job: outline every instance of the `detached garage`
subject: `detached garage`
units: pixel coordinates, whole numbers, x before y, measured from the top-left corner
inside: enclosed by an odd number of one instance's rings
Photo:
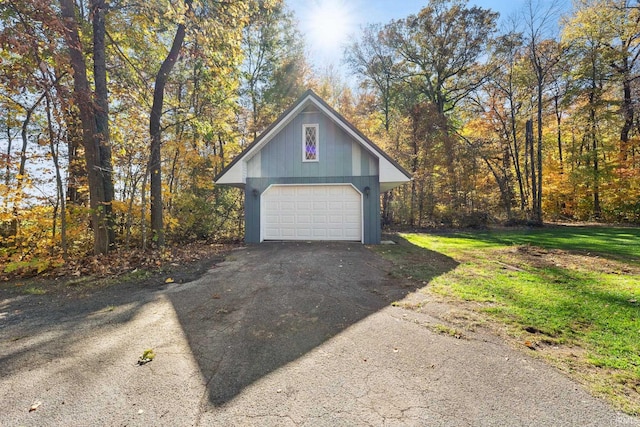
[[[216,184],[238,186],[245,190],[245,242],[252,243],[272,240],[281,241],[355,241],[374,245],[380,242],[380,194],[410,180],[410,175],[378,147],[311,91],[307,91],[300,99],[225,168],[215,179]]]

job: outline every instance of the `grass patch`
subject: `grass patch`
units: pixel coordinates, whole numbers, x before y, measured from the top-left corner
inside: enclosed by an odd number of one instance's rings
[[[436,324],[432,326],[431,325],[430,329],[435,332],[439,334],[449,336],[457,339],[461,339],[465,337],[464,336],[463,333],[454,328],[441,324]]]
[[[566,226],[564,227],[553,227],[538,229],[525,229],[455,233],[450,235],[431,235],[429,246],[433,250],[437,250],[438,246],[443,245],[448,252],[459,252],[460,250],[497,248],[516,245],[531,245],[547,249],[557,249],[598,255],[617,260],[622,259],[636,265],[640,264],[640,228],[612,227],[594,227]],[[408,234],[410,241],[412,236],[420,236]]]
[[[66,283],[66,286],[73,287],[79,287],[89,285],[96,280],[95,277],[91,276],[85,276],[75,279],[71,280]]]
[[[381,254],[394,262],[396,272],[409,270],[414,279],[430,283],[427,290],[459,301],[473,301],[479,311],[494,321],[508,325],[511,336],[520,342],[535,342],[563,367],[591,385],[592,390],[605,394],[620,408],[631,414],[640,415],[640,297],[640,230],[625,228],[581,227],[562,227],[536,230],[497,231],[473,233],[456,233],[445,235],[405,234],[406,244],[376,249]],[[422,274],[433,253],[454,260],[456,269],[441,270],[441,274]],[[562,352],[554,350],[560,346],[582,348],[577,369],[574,353],[564,361]]]
[[[27,295],[43,295],[47,293],[48,292],[44,289],[39,287],[34,286],[30,286],[23,289],[22,292]]]

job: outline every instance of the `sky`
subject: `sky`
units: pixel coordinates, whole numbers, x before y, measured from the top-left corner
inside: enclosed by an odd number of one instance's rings
[[[370,23],[387,23],[393,19],[400,19],[417,13],[427,4],[428,0],[285,0],[289,7],[294,13],[299,22],[299,28],[305,37],[308,54],[312,66],[317,70],[321,71],[332,65],[343,72],[344,68],[341,64],[343,46],[357,34],[360,27]],[[523,10],[528,0],[469,0],[469,4],[491,9],[500,13],[501,22],[507,17],[516,15]],[[567,10],[570,6],[571,0],[557,0],[561,7]],[[534,5],[536,1],[543,7],[552,0],[534,0]]]

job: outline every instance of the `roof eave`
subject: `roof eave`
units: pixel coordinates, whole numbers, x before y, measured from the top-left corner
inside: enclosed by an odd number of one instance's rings
[[[380,176],[381,182],[408,182],[411,178],[411,174],[350,123],[341,115],[311,90],[307,90],[291,107],[284,112],[228,165],[214,179],[215,184],[242,186],[246,183],[246,174],[244,173],[246,162],[284,127],[307,105],[307,100],[311,102],[355,139],[372,154],[378,158],[380,166]]]

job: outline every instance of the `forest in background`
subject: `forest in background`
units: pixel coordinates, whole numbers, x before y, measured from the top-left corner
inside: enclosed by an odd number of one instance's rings
[[[383,224],[390,227],[481,226],[491,223],[535,225],[552,219],[640,224],[640,3],[629,0],[575,0],[571,13],[563,15],[530,1],[516,18],[498,23],[498,14],[460,0],[430,0],[416,16],[363,27],[344,50],[344,62],[358,84],[349,83],[333,69],[315,70],[310,67],[295,17],[282,0],[220,0],[4,0],[0,5],[0,259],[6,271],[43,271],[88,254],[103,254],[117,249],[146,248],[197,241],[230,241],[243,237],[242,191],[213,185],[213,177],[309,87],[412,173],[413,182],[381,196]]]

